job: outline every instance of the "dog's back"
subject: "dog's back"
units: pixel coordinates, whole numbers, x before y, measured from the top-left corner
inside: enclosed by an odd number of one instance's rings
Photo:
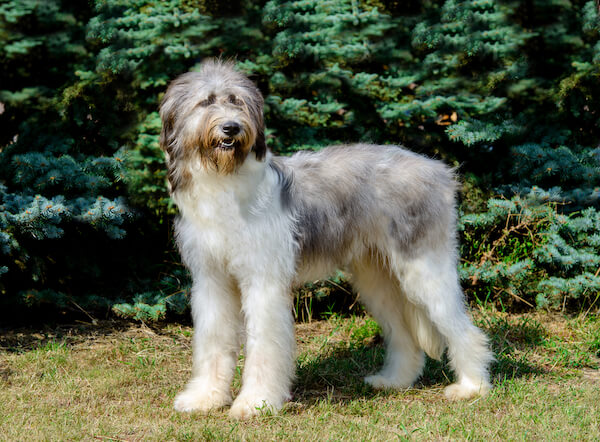
[[[317,152],[302,152],[287,158],[279,157],[272,160],[280,171],[285,184],[282,199],[297,216],[298,239],[303,260],[309,260],[330,257],[339,265],[339,261],[346,261],[358,252],[357,246],[364,246],[372,251],[384,247],[395,247],[405,252],[412,251],[422,243],[432,241],[454,247],[454,196],[456,188],[453,171],[442,163],[413,153],[399,146],[387,145],[354,144],[329,147]]]

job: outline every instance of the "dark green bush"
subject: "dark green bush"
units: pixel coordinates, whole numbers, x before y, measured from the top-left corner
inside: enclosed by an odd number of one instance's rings
[[[7,0],[0,5],[0,296],[3,311],[21,304],[55,306],[58,310],[105,309],[112,304],[118,315],[157,318],[182,307],[179,293],[186,286],[172,257],[170,220],[175,211],[167,195],[162,155],[158,146],[158,102],[169,81],[210,56],[234,57],[264,93],[268,145],[283,155],[303,148],[316,149],[334,142],[363,141],[404,144],[421,153],[441,158],[469,177],[463,205],[463,278],[468,292],[478,299],[517,305],[571,306],[593,302],[597,293],[597,238],[588,225],[594,225],[600,192],[600,154],[598,136],[600,112],[600,21],[594,0],[516,2],[499,0],[444,1],[318,0],[289,1],[137,0],[97,0],[93,3],[64,0]],[[312,296],[335,287],[318,285],[303,289]],[[541,193],[544,188],[556,206],[526,195]],[[489,201],[485,212],[473,215],[493,195],[505,197]]]
[[[482,213],[466,215],[461,218],[462,252],[461,278],[468,294],[481,303],[490,302],[508,309],[521,309],[534,306],[553,308],[580,308],[596,302],[600,287],[600,234],[600,212],[592,208],[566,215],[560,213],[558,203],[548,202],[548,195],[538,191],[523,197],[514,197],[509,200],[492,198],[488,202],[488,210]]]

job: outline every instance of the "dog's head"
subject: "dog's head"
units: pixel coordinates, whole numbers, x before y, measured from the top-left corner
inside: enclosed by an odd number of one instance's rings
[[[170,84],[160,105],[160,114],[162,121],[162,129],[160,139],[161,148],[165,151],[169,170],[169,180],[172,191],[189,179],[190,169],[196,163],[205,168],[211,169],[221,174],[233,174],[252,151],[258,160],[262,160],[267,152],[264,137],[263,108],[263,97],[255,85],[246,76],[233,69],[233,63],[216,60],[210,60],[202,64],[198,72],[189,72],[180,76]]]

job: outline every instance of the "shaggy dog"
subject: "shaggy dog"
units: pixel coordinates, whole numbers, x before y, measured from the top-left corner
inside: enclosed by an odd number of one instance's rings
[[[181,257],[193,276],[191,303],[194,324],[192,380],[175,399],[176,410],[205,412],[231,404],[230,416],[243,419],[267,410],[277,411],[289,397],[295,370],[295,344],[291,289],[296,284],[321,278],[342,267],[349,269],[362,302],[382,328],[386,344],[385,363],[380,371],[364,379],[375,389],[409,388],[422,373],[425,353],[438,360],[446,348],[457,381],[444,390],[449,399],[467,398],[490,391],[488,366],[492,359],[485,335],[470,321],[458,280],[455,201],[456,183],[452,171],[443,164],[398,147],[362,144],[333,146],[314,153],[302,152],[286,158],[273,156],[265,145],[261,94],[251,81],[227,62],[207,61],[198,72],[185,73],[170,84],[159,108],[163,124],[160,143],[166,155],[171,196],[181,211],[175,227]],[[241,344],[245,351],[243,386],[232,404],[231,385]]]

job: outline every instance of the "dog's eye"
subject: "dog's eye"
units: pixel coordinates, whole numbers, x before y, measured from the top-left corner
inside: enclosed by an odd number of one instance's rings
[[[216,99],[215,95],[213,94],[211,94],[208,98],[204,100],[199,103],[200,106],[205,107],[209,106],[215,103]]]
[[[234,95],[229,95],[228,99],[229,103],[237,106],[241,105],[241,101]]]

